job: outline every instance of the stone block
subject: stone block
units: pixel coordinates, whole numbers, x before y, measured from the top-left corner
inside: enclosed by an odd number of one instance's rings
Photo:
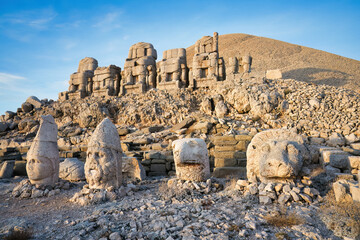
[[[247,159],[245,158],[243,159],[237,159],[237,165],[241,167],[246,167],[247,161]]]
[[[348,156],[349,163],[351,168],[356,169],[360,169],[360,156]]]
[[[215,151],[219,152],[234,151],[236,150],[234,145],[229,145],[231,146],[215,146]]]
[[[246,168],[240,167],[217,167],[219,168],[214,168],[213,175],[215,177],[222,178],[229,177],[231,176],[245,179],[246,177]]]
[[[15,163],[15,161],[6,161],[0,164],[0,179],[3,178],[11,178],[13,175],[13,171]]]
[[[354,180],[354,176],[353,174],[341,173],[336,173],[334,174],[335,178],[335,181],[342,180],[350,180],[350,181]]]
[[[242,159],[246,158],[246,152],[239,151],[235,151],[237,152],[234,152],[234,158],[238,159]]]
[[[166,165],[164,164],[151,164],[150,169],[151,172],[166,172]]]
[[[359,186],[351,184],[350,187],[350,191],[353,201],[360,202],[360,190]]]
[[[330,157],[330,165],[337,168],[342,169],[348,169],[350,166],[348,156],[347,154],[331,154]]]
[[[174,132],[184,128],[189,128],[195,121],[195,119],[191,118],[187,118],[185,119],[179,123],[175,125],[171,128],[172,132],[173,130]]]
[[[253,137],[249,135],[235,135],[235,139],[238,141],[251,141]]]
[[[167,173],[165,172],[149,172],[148,175],[148,176],[152,177],[150,176],[167,176]]]
[[[351,147],[356,150],[360,150],[360,143],[354,143],[350,144]]]
[[[247,150],[247,146],[248,146],[250,142],[249,141],[241,140],[235,145],[235,148],[236,150],[245,151]]]
[[[234,136],[216,136],[214,137],[213,138],[214,144],[218,146],[232,145],[236,145],[238,141],[236,140]]]
[[[234,158],[235,152],[233,151],[222,152],[214,151],[214,154],[215,158],[224,158],[222,159],[229,158]]]
[[[339,182],[335,182],[334,184],[333,182],[333,188],[335,196],[336,201],[338,202],[343,201],[347,201],[351,200],[351,196],[347,193],[347,188],[345,184]]]
[[[274,70],[267,70],[266,73],[266,78],[269,79],[275,80],[276,79],[281,79],[282,77],[282,73],[280,69],[276,69]]]
[[[151,164],[165,164],[166,162],[166,160],[164,159],[151,159]]]
[[[35,96],[31,96],[27,98],[26,102],[31,104],[36,108],[40,108],[42,104],[40,100],[36,97]]]
[[[21,161],[15,161],[14,169],[13,174],[15,176],[27,176],[26,167],[26,161],[19,160]]]
[[[319,152],[320,150],[320,163],[324,166],[328,165],[330,162],[330,157],[334,155],[345,155],[347,156],[348,154],[340,150],[334,149],[328,148],[330,149],[321,149],[320,147]]]
[[[233,158],[215,158],[215,167],[233,167],[237,165],[237,160]]]
[[[264,204],[265,205],[271,204],[272,202],[271,198],[267,196],[259,196],[259,200],[260,204]]]

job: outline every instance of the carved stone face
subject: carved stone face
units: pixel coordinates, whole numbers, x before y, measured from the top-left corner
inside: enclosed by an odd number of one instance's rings
[[[91,189],[92,188],[106,188],[112,186],[116,187],[120,187],[121,181],[121,153],[115,150],[107,148],[89,147],[87,153],[87,157],[85,165],[85,175]],[[120,170],[120,175],[118,174]]]
[[[210,173],[208,153],[207,148],[205,141],[201,139],[190,138],[188,139],[182,139],[174,141],[172,145],[176,170],[177,177],[183,180],[204,181],[210,177]]]
[[[267,143],[265,143],[261,146],[263,154],[260,163],[260,175],[264,177],[271,178],[277,177],[284,178],[295,176],[297,175],[302,164],[302,161],[298,161],[303,158],[301,157],[300,152],[296,145],[298,144],[293,142],[287,141],[270,141]]]
[[[259,133],[253,138],[247,149],[247,176],[250,181],[255,181],[259,180],[263,182],[291,180],[298,175],[305,161],[309,159],[309,152],[307,149],[301,136],[286,129],[280,129],[276,130],[270,130]]]
[[[35,181],[39,181],[43,180],[46,181],[46,179],[52,176],[54,172],[54,170],[50,159],[45,157],[44,157],[39,156],[35,158],[31,158],[27,163],[26,168],[29,179],[31,179]]]

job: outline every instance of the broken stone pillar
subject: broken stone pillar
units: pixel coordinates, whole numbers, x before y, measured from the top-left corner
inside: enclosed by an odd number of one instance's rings
[[[171,49],[163,52],[163,60],[158,63],[157,87],[158,89],[175,90],[187,86],[188,81],[187,76],[186,53],[186,49],[182,48],[175,49]]]
[[[126,60],[124,66],[124,70],[122,73],[123,76],[121,94],[123,95],[127,93],[141,93],[146,91],[150,88],[156,87],[156,82],[156,65],[157,53],[152,44],[148,43],[140,42],[131,46],[129,52],[128,58]]]
[[[206,87],[211,87],[218,81],[224,80],[224,76],[223,59],[219,58],[218,51],[218,34],[219,33],[215,32],[213,37],[207,36],[203,37],[195,43],[195,54],[193,58],[192,75],[188,76],[190,77],[189,88]]]
[[[249,73],[251,70],[251,65],[252,59],[250,55],[245,55],[247,56],[237,57],[230,57],[229,60],[228,65],[226,68],[226,80],[231,80],[240,79],[245,73]]]
[[[245,55],[247,56],[242,56],[241,59],[240,63],[240,67],[239,71],[243,73],[249,73],[251,71],[252,57],[249,55]]]
[[[51,115],[42,116],[39,129],[35,138],[27,154],[27,160],[26,169],[30,182],[37,185],[42,186],[54,186],[58,180],[59,176],[59,154],[57,142],[57,133],[58,129],[53,117]]]
[[[98,67],[98,63],[96,59],[89,57],[83,58],[85,59],[80,60],[79,64],[78,71],[72,74],[71,73],[69,84],[69,89],[68,91],[59,93],[59,100],[76,99],[84,98],[85,97],[91,95],[92,91],[92,79],[94,76],[94,72],[97,67]]]
[[[299,173],[304,163],[310,159],[310,155],[309,151],[305,145],[303,138],[299,135],[287,129],[278,129],[274,130],[268,130],[256,134],[250,143],[247,149],[247,177],[249,181],[274,182],[285,182],[288,180],[293,180]]]
[[[92,95],[95,96],[117,96],[120,90],[121,68],[114,65],[111,65],[107,67],[98,67],[94,72],[94,76],[92,86]]]
[[[203,181],[207,180],[210,176],[210,172],[208,152],[206,143],[203,139],[191,138],[186,138],[177,140],[172,143],[173,152],[176,171],[177,178],[183,180],[199,181]]]
[[[90,188],[103,189],[110,187],[119,188],[122,182],[122,152],[119,135],[115,126],[109,118],[105,118],[96,128],[90,139],[88,146],[86,162],[85,163],[85,176]]]

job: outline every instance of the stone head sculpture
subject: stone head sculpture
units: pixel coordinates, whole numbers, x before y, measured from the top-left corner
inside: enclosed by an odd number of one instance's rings
[[[91,57],[86,57],[82,59],[81,59],[79,63],[78,69],[77,73],[78,72],[93,71],[98,67],[98,61],[95,59]]]
[[[106,117],[96,128],[88,144],[87,156],[84,168],[85,168],[85,176],[90,188],[104,189],[110,187],[120,188],[122,181],[122,152],[119,135],[114,124]]]
[[[50,115],[42,116],[40,127],[34,140],[27,154],[27,160],[26,169],[30,182],[37,185],[44,186],[54,186],[58,179],[59,175],[59,153],[57,143],[57,132],[58,130],[53,117]]]
[[[248,180],[265,182],[276,181],[274,182],[290,180],[296,177],[299,173],[305,161],[309,160],[310,156],[309,151],[305,145],[303,138],[299,135],[287,129],[278,129],[276,130],[268,130],[257,134],[252,140],[247,149],[247,176]]]
[[[183,180],[204,181],[210,177],[209,157],[208,156],[207,145],[203,139],[191,138],[187,138],[183,139],[177,140],[172,143],[176,172],[177,178]]]

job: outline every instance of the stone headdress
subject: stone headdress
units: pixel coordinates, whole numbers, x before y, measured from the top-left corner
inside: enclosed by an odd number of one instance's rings
[[[90,139],[88,146],[90,147],[103,148],[107,148],[115,150],[119,152],[122,152],[119,135],[115,126],[111,121],[109,118],[105,118],[96,128],[93,134]]]

